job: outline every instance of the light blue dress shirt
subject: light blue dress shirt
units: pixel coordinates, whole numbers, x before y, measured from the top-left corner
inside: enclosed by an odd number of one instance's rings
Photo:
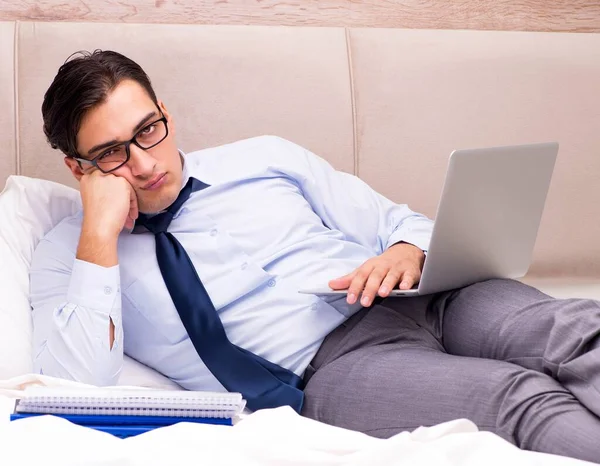
[[[297,145],[278,137],[264,136],[184,155],[184,184],[191,175],[211,186],[193,194],[168,227],[187,251],[218,312],[230,341],[301,376],[327,334],[360,309],[360,304],[348,305],[343,297],[325,298],[297,293],[302,288],[325,287],[329,280],[346,274],[399,241],[409,242],[424,250],[428,249],[433,221],[383,197],[358,178],[333,169],[327,162]],[[116,384],[123,362],[123,353],[153,368],[189,390],[225,390],[201,361],[188,337],[164,283],[156,260],[154,235],[121,233],[118,244],[119,266],[107,268],[75,259],[83,216],[79,214],[62,220],[40,243],[35,252],[31,270],[31,295],[34,330],[34,365],[36,372],[98,385]],[[115,343],[110,349],[108,335],[110,317],[115,324]]]

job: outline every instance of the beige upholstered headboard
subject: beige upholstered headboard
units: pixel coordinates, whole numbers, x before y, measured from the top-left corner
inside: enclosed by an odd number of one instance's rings
[[[11,173],[45,178],[73,185],[59,154],[46,145],[41,127],[41,104],[44,91],[67,56],[80,49],[115,49],[138,61],[150,75],[159,96],[174,114],[178,139],[182,150],[194,150],[261,134],[275,134],[292,140],[329,159],[336,168],[357,174],[382,193],[434,217],[449,154],[453,149],[557,140],[560,144],[559,156],[536,248],[532,274],[600,276],[600,66],[600,34],[588,34],[423,30],[133,24],[0,22],[0,186]]]

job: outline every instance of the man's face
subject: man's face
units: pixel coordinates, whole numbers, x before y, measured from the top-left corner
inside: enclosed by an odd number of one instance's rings
[[[120,83],[108,96],[105,102],[93,108],[84,115],[77,137],[77,149],[82,158],[91,159],[110,150],[112,145],[105,145],[112,141],[116,144],[128,141],[146,127],[162,117],[161,113],[167,118],[168,136],[156,146],[146,150],[141,149],[134,144],[129,145],[130,159],[126,164],[112,172],[112,175],[125,178],[134,189],[137,196],[139,211],[145,213],[154,213],[164,210],[177,198],[182,182],[182,162],[174,138],[175,130],[172,119],[161,101],[158,108],[144,89],[136,81],[126,80]],[[67,157],[65,162],[79,181],[84,173],[98,169],[85,163],[81,169],[76,161]]]

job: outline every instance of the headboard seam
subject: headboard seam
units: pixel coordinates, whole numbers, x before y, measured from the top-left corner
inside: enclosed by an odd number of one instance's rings
[[[350,85],[350,93],[352,117],[353,147],[353,156],[354,168],[353,166],[354,175],[359,176],[358,142],[357,131],[355,96],[354,77],[352,59],[352,53],[350,39],[350,33],[348,28],[344,28],[346,43],[348,70]]]

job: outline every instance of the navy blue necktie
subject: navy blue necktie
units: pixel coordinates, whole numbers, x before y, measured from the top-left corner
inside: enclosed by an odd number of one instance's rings
[[[247,406],[252,410],[289,405],[299,413],[303,404],[302,379],[292,372],[231,343],[228,338],[215,308],[183,246],[167,229],[174,215],[193,193],[208,186],[195,178],[190,178],[174,203],[163,213],[150,217],[141,214],[137,221],[155,234],[157,259],[163,278],[183,324],[199,356],[211,372],[229,392],[240,392],[247,401]]]

